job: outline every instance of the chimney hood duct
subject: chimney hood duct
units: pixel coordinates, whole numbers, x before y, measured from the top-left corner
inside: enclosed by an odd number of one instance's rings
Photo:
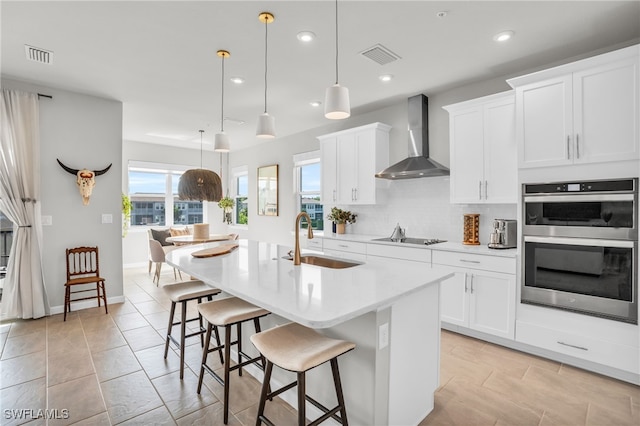
[[[409,147],[409,157],[395,164],[376,174],[374,177],[394,180],[399,179],[421,178],[425,177],[446,176],[450,174],[448,169],[444,166],[429,158],[428,112],[428,98],[422,94],[408,98],[408,125]]]

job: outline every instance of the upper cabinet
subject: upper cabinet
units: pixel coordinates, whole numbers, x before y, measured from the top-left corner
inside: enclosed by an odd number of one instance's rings
[[[387,167],[389,162],[389,134],[391,127],[381,122],[363,126],[325,135],[319,137],[321,154],[322,192],[321,202],[325,203],[344,204],[375,204],[378,199],[378,192],[385,183],[374,177],[375,173]]]
[[[640,46],[631,47],[536,73],[508,80],[516,92],[516,137],[518,144],[518,164],[520,168],[525,168],[640,159],[638,130],[640,86],[639,68]]]
[[[517,181],[514,94],[510,91],[443,107],[449,112],[450,134],[450,162],[451,166],[450,197],[452,203],[517,203]]]

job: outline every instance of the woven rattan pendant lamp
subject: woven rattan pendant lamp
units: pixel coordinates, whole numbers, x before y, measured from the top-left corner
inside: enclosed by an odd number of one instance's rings
[[[265,78],[264,109],[264,113],[260,114],[258,118],[258,123],[256,133],[257,138],[270,139],[275,138],[275,118],[267,113],[267,57],[268,37],[267,39],[268,31],[267,32],[268,24],[274,21],[274,15],[268,12],[263,12],[259,14],[259,21],[265,24]]]
[[[217,54],[221,59],[222,64],[221,79],[221,114],[220,125],[221,129],[220,132],[215,135],[214,146],[214,151],[219,152],[230,152],[230,144],[228,135],[224,131],[224,74],[224,66],[225,58],[229,58],[230,54],[227,50],[218,50]]]
[[[325,117],[329,119],[344,119],[350,117],[350,104],[348,88],[340,85],[338,81],[338,8],[338,1],[336,0],[335,3],[335,27],[336,35],[335,40],[336,44],[335,49],[335,73],[336,79],[335,84],[327,88],[325,94]]]
[[[222,183],[220,178],[215,172],[208,170],[202,168],[202,154],[203,136],[204,130],[200,130],[201,142],[201,147],[200,154],[201,164],[199,169],[191,169],[184,172],[180,178],[178,186],[178,195],[180,200],[192,200],[218,202],[222,197]]]

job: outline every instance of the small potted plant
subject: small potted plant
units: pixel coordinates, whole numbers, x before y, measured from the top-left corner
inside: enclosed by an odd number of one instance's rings
[[[347,223],[355,223],[357,215],[345,210],[335,207],[333,207],[330,214],[326,218],[330,220],[336,224],[336,230],[338,234],[345,234],[345,227]]]
[[[231,224],[233,207],[235,203],[233,198],[232,198],[227,195],[218,202],[218,206],[223,210],[223,223]]]
[[[128,195],[121,193],[122,203],[123,225],[122,235],[123,239],[127,235],[130,223],[131,217],[132,204],[130,199]]]

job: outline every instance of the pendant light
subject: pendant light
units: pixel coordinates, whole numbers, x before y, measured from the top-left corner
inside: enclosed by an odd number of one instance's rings
[[[191,169],[184,172],[180,178],[178,186],[178,195],[180,200],[188,200],[209,201],[218,202],[222,197],[222,183],[220,178],[215,172],[208,170],[202,168],[202,154],[203,136],[204,130],[200,130],[201,142],[201,147],[200,154],[201,164],[199,169]]]
[[[336,80],[335,84],[327,88],[325,94],[325,117],[329,119],[344,119],[350,117],[350,105],[348,88],[340,85],[338,81],[338,55],[339,51],[338,46],[338,1],[336,0],[335,3],[335,8],[336,26],[335,24],[336,36],[335,40],[336,44],[336,53],[335,68]]]
[[[275,118],[267,113],[267,52],[268,54],[267,46],[268,24],[274,22],[274,15],[268,12],[263,12],[259,14],[259,21],[265,24],[265,79],[264,109],[264,113],[260,114],[258,118],[258,122],[256,134],[257,137],[267,139],[275,138]]]
[[[224,131],[224,74],[224,66],[225,58],[229,58],[230,54],[227,50],[218,50],[217,55],[222,58],[221,85],[221,106],[220,133],[215,134],[214,145],[214,151],[219,152],[229,152],[230,148],[229,137]]]

